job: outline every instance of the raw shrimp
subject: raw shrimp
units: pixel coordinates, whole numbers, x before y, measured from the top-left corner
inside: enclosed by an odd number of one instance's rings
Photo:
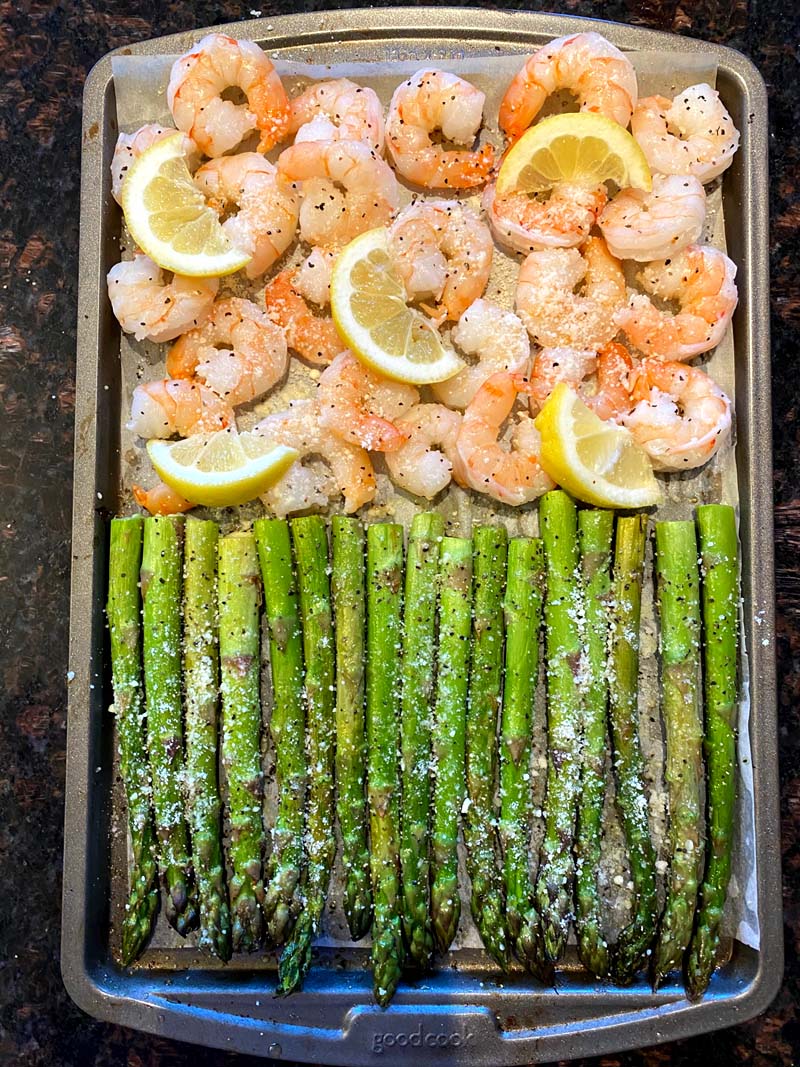
[[[531,501],[553,487],[553,483],[540,467],[539,458],[541,441],[532,419],[526,415],[521,415],[513,431],[510,449],[506,449],[498,440],[504,423],[511,413],[519,389],[523,384],[506,372],[499,372],[484,382],[465,411],[456,443],[456,461],[454,465],[454,475],[460,484],[510,505],[520,505]]]
[[[442,306],[429,314],[441,320],[445,318],[457,319],[484,291],[489,279],[493,254],[493,241],[487,226],[472,209],[451,200],[428,200],[413,202],[401,212],[389,229],[389,240],[392,257],[411,299],[431,298]]]
[[[295,273],[293,284],[297,293],[321,308],[327,306],[330,302],[330,287],[335,254],[329,250],[314,248]]]
[[[518,252],[527,253],[539,248],[556,247],[572,247],[580,244],[585,240],[607,201],[607,195],[603,185],[590,189],[566,183],[557,183],[547,199],[538,199],[519,192],[498,199],[494,183],[485,190],[481,204],[488,217],[495,236],[500,243]]]
[[[264,291],[264,299],[267,313],[273,322],[283,329],[288,347],[309,363],[326,366],[347,347],[340,337],[331,317],[314,315],[303,296],[297,291],[296,284],[297,271],[287,270],[279,274],[269,282]]]
[[[229,404],[204,384],[192,379],[166,379],[153,381],[137,386],[133,393],[130,420],[126,427],[144,438],[166,438],[176,435],[185,437],[193,434],[220,430],[234,423],[234,414]]]
[[[516,293],[516,307],[532,338],[543,347],[566,347],[584,349],[596,349],[613,338],[618,329],[614,316],[624,306],[626,299],[625,279],[619,262],[610,255],[602,238],[591,238],[579,249],[551,249],[531,252],[521,266]],[[576,294],[574,289],[583,283],[582,295]]]
[[[407,439],[407,433],[396,425],[396,420],[418,402],[419,392],[414,386],[386,379],[368,369],[349,351],[342,351],[319,378],[318,396],[321,425],[345,440],[372,451],[390,452],[399,449]]]
[[[615,419],[629,411],[631,404],[631,374],[635,363],[623,344],[612,342],[601,348],[599,352],[560,348],[545,348],[540,350],[534,359],[529,381],[525,391],[529,395],[531,410],[534,414],[540,410],[557,384],[564,382],[572,387],[598,416],[604,420]]]
[[[318,457],[331,471],[330,495],[338,491],[345,496],[344,510],[350,514],[374,498],[376,490],[374,471],[368,454],[364,449],[343,440],[322,425],[319,405],[316,400],[302,400],[292,403],[287,410],[269,415],[257,424],[254,431],[279,444],[295,448],[302,458]],[[269,495],[273,507],[278,504],[285,514],[292,510],[299,510],[308,505],[295,506],[298,502],[298,487],[302,482],[292,466],[285,477],[289,479],[284,487],[284,479],[277,483]],[[306,496],[310,490],[321,495],[326,484],[320,480],[307,480],[305,486]],[[282,492],[282,487],[286,489],[286,496]]]
[[[196,504],[185,499],[164,483],[160,482],[149,491],[137,485],[132,486],[132,491],[137,504],[154,515],[167,515],[178,514],[194,508]]]
[[[190,278],[175,274],[168,282],[161,268],[141,252],[136,252],[132,260],[121,262],[112,267],[107,276],[108,295],[114,313],[124,332],[133,334],[136,340],[149,340],[158,343],[171,340],[206,320],[220,286],[218,278]]]
[[[616,323],[624,331],[631,343],[647,355],[655,355],[665,359],[688,360],[715,347],[724,335],[738,302],[738,294],[735,282],[736,266],[723,252],[710,246],[691,245],[675,257],[647,265],[636,277],[648,295],[640,293],[631,294],[627,305],[616,314]],[[665,301],[677,300],[681,307],[677,314],[660,310],[650,301],[650,295]]]
[[[377,95],[373,89],[360,86],[346,78],[315,83],[290,102],[291,110],[289,133],[296,134],[295,141],[364,140],[380,155],[384,146],[384,125],[383,108]]]
[[[663,259],[676,254],[699,239],[702,234],[706,215],[706,198],[702,183],[694,176],[660,175],[653,176],[652,192],[630,188],[624,189],[607,205],[598,219],[598,223],[611,253],[621,259],[648,261]]]
[[[463,313],[451,334],[451,340],[467,355],[477,356],[478,362],[465,368],[453,377],[432,387],[437,399],[451,408],[463,408],[468,405],[483,382],[496,372],[505,371],[524,374],[527,370],[530,356],[530,344],[525,326],[515,314],[483,299],[478,299]]]
[[[424,69],[417,72],[395,90],[389,108],[386,123],[386,141],[388,152],[398,172],[411,183],[431,188],[465,189],[484,183],[494,164],[494,147],[486,143],[477,151],[448,149],[432,142],[431,133],[438,130],[446,141],[463,145],[472,144],[482,122],[485,94],[455,74],[432,69]]]
[[[399,187],[392,168],[363,141],[335,141],[331,142],[305,142],[293,145],[282,152],[278,162],[279,172],[290,181],[301,181],[303,197],[300,209],[300,233],[304,240],[313,245],[329,246],[345,243],[364,231],[383,225],[392,217],[399,205]]]
[[[111,165],[112,183],[112,196],[120,204],[122,186],[128,170],[135,160],[147,149],[164,138],[178,132],[173,128],[166,128],[156,124],[146,124],[132,134],[119,133]],[[183,153],[190,167],[195,165],[199,156],[198,148],[188,136],[184,135],[182,145]]]
[[[686,89],[671,101],[663,96],[651,96],[638,101],[631,120],[631,129],[651,168],[659,173],[673,175],[692,175],[707,184],[729,167],[739,144],[740,135],[716,90],[706,83],[700,83]]]
[[[549,95],[561,89],[570,90],[576,97],[580,110],[599,113],[627,127],[638,96],[636,73],[629,59],[616,47],[595,31],[555,39],[531,56],[512,81],[500,105],[499,114],[500,127],[512,142],[517,140],[533,121]]]
[[[234,246],[252,255],[245,268],[248,278],[255,278],[272,266],[292,242],[297,228],[300,197],[295,189],[281,178],[276,167],[258,153],[248,152],[211,160],[195,173],[195,181],[219,213],[224,216],[222,228]]]
[[[390,477],[396,485],[418,496],[431,500],[451,482],[456,442],[462,419],[460,414],[440,404],[418,404],[397,421],[397,426],[408,435],[408,439],[398,451],[386,454],[386,462]]]
[[[226,298],[215,303],[205,324],[181,337],[168,353],[165,369],[171,377],[184,379],[196,376],[233,406],[258,398],[274,386],[285,374],[288,359],[286,340],[282,330],[255,303],[239,298]]]
[[[265,152],[284,139],[287,134],[290,116],[289,102],[280,79],[271,61],[260,47],[249,41],[238,41],[222,34],[212,33],[202,38],[193,49],[177,59],[173,65],[167,91],[167,102],[177,127],[189,136],[208,157],[220,156],[235,148],[255,129],[260,132],[259,151]],[[246,98],[245,103],[236,103],[222,95],[229,89],[240,89]]]
[[[703,370],[677,362],[648,358],[641,361],[634,386],[632,410],[620,420],[632,433],[636,441],[647,452],[655,469],[675,471],[691,469],[705,464],[730,438],[732,426],[732,407],[729,399]]]

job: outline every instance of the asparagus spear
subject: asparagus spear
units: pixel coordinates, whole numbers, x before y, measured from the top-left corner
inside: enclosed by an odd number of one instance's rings
[[[573,849],[580,781],[582,734],[582,702],[579,679],[583,638],[581,620],[583,610],[579,571],[576,507],[567,493],[557,490],[545,494],[540,501],[540,522],[545,550],[547,587],[545,603],[545,640],[547,660],[548,762],[546,793],[545,830],[534,898],[541,916],[545,953],[555,963],[563,953],[569,928],[574,874]]]
[[[479,526],[474,530],[474,595],[473,644],[466,726],[466,774],[469,803],[464,823],[464,834],[467,851],[467,868],[471,882],[471,905],[473,917],[487,951],[505,971],[508,964],[509,939],[506,924],[503,880],[498,869],[494,801],[497,752],[496,738],[498,713],[501,697],[503,654],[503,623],[502,592],[506,567],[507,535],[503,527]]]
[[[166,915],[171,924],[182,937],[197,925],[198,915],[181,781],[184,767],[181,695],[181,564],[183,541],[183,519],[168,516],[145,518],[141,579],[144,637],[143,646],[147,720],[147,737],[152,781],[155,824],[160,847],[159,865],[167,890]]]
[[[706,725],[705,744],[707,778],[709,855],[700,894],[694,934],[686,964],[687,989],[691,997],[702,997],[714,969],[720,926],[730,875],[735,798],[738,631],[738,557],[735,515],[732,508],[722,505],[705,505],[696,509],[703,566],[702,600],[705,632],[704,669]]]
[[[321,516],[306,516],[292,520],[291,526],[298,579],[306,676],[308,762],[310,767],[306,829],[307,871],[305,889],[305,904],[279,961],[279,993],[287,994],[300,988],[310,966],[313,939],[319,934],[335,853],[334,818],[334,771],[335,657],[326,526]]]
[[[364,781],[366,754],[364,706],[365,634],[365,548],[363,528],[357,519],[337,515],[332,521],[332,588],[335,616],[336,652],[336,760],[337,810],[343,845],[343,864],[345,873],[344,908],[352,938],[358,941],[368,933],[371,923],[372,902],[370,881]]]
[[[151,807],[151,786],[143,723],[143,709],[139,572],[142,549],[142,518],[136,517],[112,520],[111,525],[107,613],[110,635],[114,701],[112,710],[116,717],[121,775],[126,792],[129,830],[132,848],[132,864],[129,880],[129,898],[122,925],[122,963],[127,966],[138,956],[152,932],[159,901],[158,877],[155,850],[156,843]]]
[[[254,523],[269,631],[273,702],[270,726],[275,756],[278,808],[272,833],[272,845],[264,903],[264,913],[270,938],[277,947],[285,943],[302,908],[301,878],[303,862],[303,830],[306,783],[302,632],[288,523],[283,520],[260,519]]]
[[[586,968],[597,977],[604,977],[608,970],[609,956],[607,942],[603,935],[601,907],[597,879],[601,854],[603,808],[605,796],[605,760],[607,745],[606,721],[608,690],[606,671],[611,554],[614,525],[613,512],[587,509],[579,512],[578,521],[582,575],[585,594],[586,654],[586,677],[584,681],[584,750],[576,838],[576,929],[579,957]]]
[[[657,908],[655,854],[650,834],[643,760],[639,738],[638,690],[640,613],[647,520],[646,514],[617,519],[611,606],[609,656],[609,705],[616,787],[616,802],[621,817],[634,892],[633,914],[630,921],[619,934],[611,959],[611,973],[618,982],[629,982],[642,965],[653,938],[658,915]]]
[[[439,951],[445,953],[454,939],[458,926],[461,907],[458,885],[457,843],[460,816],[465,794],[465,739],[472,601],[472,541],[463,538],[443,537],[441,545],[440,562],[439,640],[433,745],[435,776],[432,828],[431,904],[433,929]]]
[[[505,675],[500,754],[501,780],[500,834],[505,856],[505,881],[508,929],[517,954],[529,969],[543,977],[548,973],[539,931],[539,921],[533,904],[530,865],[531,784],[530,779],[531,737],[534,698],[538,671],[538,647],[544,589],[544,559],[541,539],[515,538],[509,542],[507,576],[504,605],[506,636]]]
[[[231,956],[231,928],[221,840],[221,807],[217,772],[219,667],[216,592],[216,576],[218,529],[215,522],[187,519],[185,530],[184,590],[184,677],[186,720],[186,758],[188,805],[200,916],[199,944],[208,948],[226,962]]]
[[[401,726],[401,864],[403,900],[403,928],[410,962],[423,970],[429,966],[433,950],[433,938],[430,909],[428,843],[429,831],[431,735],[436,629],[436,605],[440,542],[444,532],[444,519],[436,513],[420,513],[412,521],[407,552],[404,609]]]
[[[698,695],[699,646],[700,642],[699,581],[695,527],[693,522],[658,522],[656,526],[657,591],[661,625],[662,697],[666,739],[666,780],[668,789],[670,820],[670,866],[666,899],[653,958],[653,984],[655,989],[667,974],[680,964],[691,935],[699,882],[702,872],[704,840],[701,819],[701,788],[703,772],[702,739],[703,734]]]
[[[386,1007],[399,984],[404,957],[402,935],[399,842],[399,798],[397,697],[400,675],[402,577],[403,569],[403,528],[398,524],[380,523],[369,526],[367,534],[367,657],[366,712],[368,754],[368,789],[371,841],[371,872],[373,896],[372,960],[374,993],[379,1005]]]
[[[255,539],[252,534],[239,532],[221,538],[218,547],[219,574],[218,581],[220,655],[222,710],[222,755],[227,779],[230,834],[229,858],[232,874],[229,884],[234,950],[254,950],[263,936],[262,823],[263,777],[260,747],[261,738],[259,612],[261,588]]]

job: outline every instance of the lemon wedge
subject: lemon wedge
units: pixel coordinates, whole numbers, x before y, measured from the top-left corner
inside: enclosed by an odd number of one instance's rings
[[[422,312],[407,305],[404,284],[394,268],[389,253],[386,228],[378,228],[359,235],[342,250],[335,261],[331,281],[331,303],[333,319],[342,338],[358,358],[372,369],[394,380],[419,385],[441,382],[455,375],[464,365],[461,359],[445,345],[437,329]]]
[[[194,183],[183,152],[184,136],[177,133],[157,142],[143,152],[133,164],[124,181],[121,196],[126,224],[137,244],[160,267],[190,277],[210,277],[230,274],[242,268],[252,256],[232,245],[222,228],[217,214]]]
[[[611,180],[621,188],[631,187],[651,191],[652,177],[645,155],[632,135],[613,120],[589,111],[555,115],[544,119],[526,131],[505,156],[497,178],[496,191],[500,198],[515,193],[535,193],[547,191],[561,181],[591,187]]]
[[[577,498],[595,506],[617,508],[642,508],[658,503],[662,494],[647,455],[636,443],[628,430],[601,420],[567,384],[558,383],[534,421],[541,435],[540,465],[552,479]]]
[[[274,444],[264,437],[254,433],[239,433],[233,427],[208,434],[199,434],[177,441],[152,440],[146,445],[152,464],[161,479],[171,488],[191,502],[208,506],[228,506],[245,503],[264,492],[278,481],[299,456],[294,449]]]

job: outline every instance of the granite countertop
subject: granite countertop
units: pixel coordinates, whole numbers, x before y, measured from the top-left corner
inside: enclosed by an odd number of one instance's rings
[[[100,0],[0,0],[3,77],[0,83],[0,535],[0,640],[3,686],[0,747],[0,1064],[21,1067],[168,1067],[256,1063],[249,1058],[187,1046],[94,1021],[71,1004],[59,975],[59,933],[65,750],[68,612],[81,98],[84,77],[94,62],[110,49],[153,36],[293,9],[287,1],[251,7],[208,0],[118,0],[113,5]],[[635,23],[727,44],[749,55],[768,84],[771,114],[771,244],[779,688],[786,963],[784,986],[771,1008],[758,1019],[729,1030],[675,1044],[588,1062],[605,1065],[789,1065],[800,1062],[800,631],[800,380],[796,362],[800,341],[800,96],[797,51],[800,40],[800,9],[790,0],[561,0],[552,6],[561,12]],[[529,0],[496,5],[541,10],[545,4]],[[314,9],[360,5],[311,0]]]

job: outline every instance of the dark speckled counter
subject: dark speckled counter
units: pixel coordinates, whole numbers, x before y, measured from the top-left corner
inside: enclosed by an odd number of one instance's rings
[[[81,94],[84,77],[94,62],[112,48],[152,36],[295,9],[288,3],[248,5],[182,0],[58,0],[0,0],[0,495],[0,664],[2,684],[0,743],[0,1064],[21,1067],[172,1067],[256,1063],[248,1058],[181,1045],[94,1021],[72,1006],[58,974],[68,615]],[[800,649],[800,375],[797,371],[800,323],[800,6],[793,0],[564,0],[552,6],[560,12],[641,24],[730,45],[744,51],[759,67],[769,87],[771,114],[771,223],[778,635],[786,966],[783,988],[769,1011],[754,1021],[706,1037],[588,1062],[606,1067],[665,1064],[677,1067],[790,1066],[800,1062]],[[496,6],[542,10],[546,5],[531,1]],[[355,5],[312,0],[313,9]]]

